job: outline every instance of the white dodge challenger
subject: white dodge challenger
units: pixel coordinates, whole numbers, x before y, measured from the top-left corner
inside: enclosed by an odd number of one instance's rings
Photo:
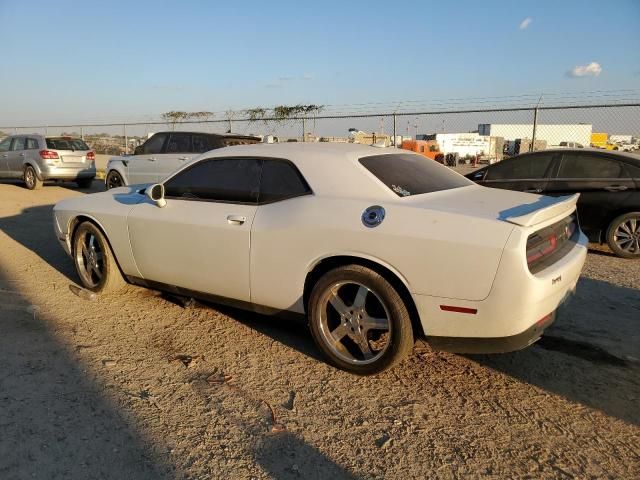
[[[411,351],[415,338],[422,335],[437,349],[465,353],[496,353],[521,349],[537,340],[575,288],[586,257],[586,238],[579,228],[575,212],[577,196],[556,198],[482,187],[424,156],[398,150],[341,144],[278,144],[234,146],[205,153],[168,177],[162,184],[123,187],[58,202],[54,209],[56,236],[73,261],[83,286],[97,293],[114,292],[127,282],[180,295],[266,312],[306,314],[314,341],[332,365],[360,374],[373,374],[394,365]]]

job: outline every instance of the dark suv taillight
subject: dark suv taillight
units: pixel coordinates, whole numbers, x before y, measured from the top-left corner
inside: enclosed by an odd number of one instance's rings
[[[39,154],[42,159],[59,159],[58,153],[55,151],[48,150],[44,149],[46,150],[41,150],[40,149]]]
[[[86,154],[86,159],[91,161],[95,161],[95,153],[92,151],[91,151]]]
[[[541,270],[563,256],[572,247],[571,243],[575,243],[578,228],[576,216],[577,215],[573,214],[550,226],[540,230],[528,236],[526,253],[529,270],[533,273]]]

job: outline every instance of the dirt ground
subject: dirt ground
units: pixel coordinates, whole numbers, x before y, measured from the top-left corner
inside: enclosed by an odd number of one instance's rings
[[[462,356],[436,352],[419,342],[412,356],[395,369],[375,377],[361,378],[331,368],[320,359],[304,324],[208,305],[183,308],[153,291],[131,286],[123,295],[86,301],[73,294],[68,286],[78,281],[71,263],[53,236],[50,209],[58,199],[86,194],[68,186],[52,186],[33,192],[6,181],[0,186],[0,479],[111,478],[115,479],[208,478],[554,478],[640,478],[640,263],[615,258],[602,247],[590,253],[574,302],[540,342],[521,352],[492,356]]]

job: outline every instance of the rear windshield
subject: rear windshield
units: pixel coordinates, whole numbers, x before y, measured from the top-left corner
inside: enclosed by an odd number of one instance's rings
[[[359,160],[361,164],[397,195],[403,197],[473,185],[473,182],[432,160],[421,155],[407,154],[387,154],[364,157]]]
[[[83,140],[70,138],[71,139],[63,138],[47,138],[46,140],[47,148],[55,150],[91,150],[88,146]]]

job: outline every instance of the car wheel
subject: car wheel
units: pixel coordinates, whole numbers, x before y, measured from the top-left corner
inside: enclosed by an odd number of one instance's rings
[[[109,245],[101,231],[92,222],[83,222],[76,229],[73,239],[73,257],[76,270],[83,286],[96,293],[114,293],[126,285],[122,276]]]
[[[91,186],[93,181],[93,178],[89,178],[85,179],[77,180],[76,182],[79,188],[83,189],[92,187]]]
[[[410,316],[406,306],[398,293],[386,279],[371,269],[357,265],[348,265],[329,271],[315,285],[310,296],[308,312],[310,329],[315,342],[331,364],[339,368],[361,375],[375,374],[391,367],[407,356],[411,352],[414,342]]]
[[[631,212],[616,217],[611,223],[607,232],[607,242],[612,251],[618,256],[624,258],[640,258],[640,212]]]
[[[42,187],[43,181],[38,178],[35,169],[31,165],[27,165],[24,170],[23,179],[26,187],[30,190],[38,189]]]
[[[112,170],[108,174],[106,178],[106,190],[119,187],[124,186],[124,182],[120,174],[116,171]]]

